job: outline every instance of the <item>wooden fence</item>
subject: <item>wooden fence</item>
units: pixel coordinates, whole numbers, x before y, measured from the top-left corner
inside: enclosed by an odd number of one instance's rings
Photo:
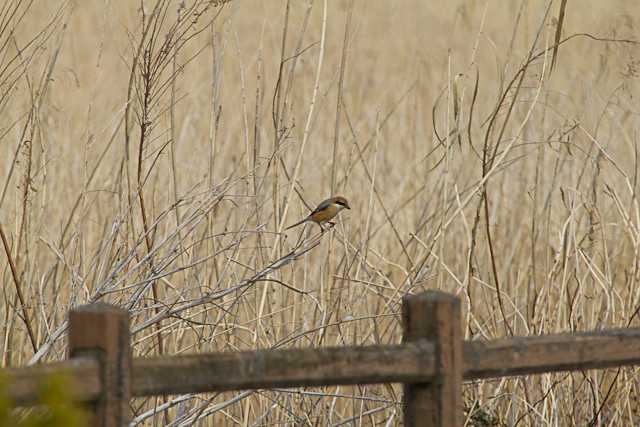
[[[75,399],[91,406],[94,426],[124,426],[130,421],[129,398],[136,397],[188,393],[270,388],[395,382],[404,384],[404,425],[459,426],[463,424],[462,385],[464,380],[640,364],[640,329],[607,330],[576,334],[510,338],[491,341],[464,341],[462,335],[460,301],[454,296],[435,290],[403,299],[403,341],[400,345],[269,350],[132,359],[131,354],[128,312],[103,303],[79,307],[69,313],[69,357],[66,361],[23,368],[3,370],[11,382],[10,397],[21,406],[35,404],[37,385],[52,372],[67,374],[76,386]]]

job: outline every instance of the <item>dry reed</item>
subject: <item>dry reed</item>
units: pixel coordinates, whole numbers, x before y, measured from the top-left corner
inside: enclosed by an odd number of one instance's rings
[[[131,3],[53,1],[35,6],[27,0],[11,0],[0,7],[0,142],[5,153],[0,168],[0,235],[2,239],[2,367],[64,358],[65,313],[73,306],[102,299],[131,309],[135,355],[399,342],[399,303],[404,294],[437,287],[463,297],[466,337],[483,338],[638,325],[640,306],[640,221],[636,106],[639,72],[637,2],[475,2],[289,1],[236,0],[225,2],[156,0]],[[136,425],[394,425],[400,421],[400,393],[396,384],[177,396],[132,402]],[[476,382],[465,387],[467,425],[638,425],[637,372],[631,368]],[[326,235],[281,230],[331,193],[345,194],[354,208]]]

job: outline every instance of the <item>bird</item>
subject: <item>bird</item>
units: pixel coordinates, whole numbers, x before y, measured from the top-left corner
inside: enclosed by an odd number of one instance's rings
[[[347,200],[341,196],[335,196],[323,201],[304,219],[284,229],[287,230],[307,222],[310,221],[315,223],[320,227],[322,232],[326,231],[322,225],[331,221],[338,213],[344,209],[351,209]]]

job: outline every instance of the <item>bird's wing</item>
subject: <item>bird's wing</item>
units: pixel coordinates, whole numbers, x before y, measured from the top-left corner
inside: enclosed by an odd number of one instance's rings
[[[332,201],[332,199],[325,199],[327,200],[322,201],[311,213],[309,216],[313,215],[327,208],[331,205]]]

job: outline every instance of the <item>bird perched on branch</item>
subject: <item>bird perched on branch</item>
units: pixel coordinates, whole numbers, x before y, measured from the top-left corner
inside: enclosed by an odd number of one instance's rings
[[[344,197],[336,196],[323,201],[304,219],[284,229],[287,230],[307,222],[310,221],[316,223],[321,229],[323,233],[325,230],[323,225],[330,222],[338,213],[344,209],[351,209],[348,202]]]

